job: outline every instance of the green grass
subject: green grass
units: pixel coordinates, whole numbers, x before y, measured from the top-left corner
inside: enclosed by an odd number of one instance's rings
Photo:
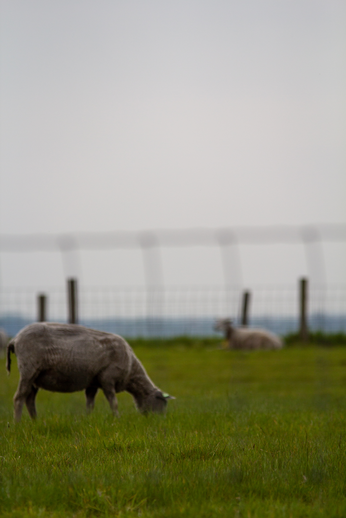
[[[9,517],[156,517],[309,517],[346,517],[346,347],[288,347],[281,351],[243,353],[216,349],[217,342],[199,341],[192,348],[183,338],[164,346],[139,341],[135,343],[135,351],[156,384],[178,398],[170,403],[166,416],[138,415],[129,394],[119,394],[120,419],[113,418],[102,393],[98,394],[94,414],[85,416],[84,393],[67,395],[40,391],[37,398],[38,420],[31,423],[25,408],[21,424],[15,425],[12,418],[12,398],[19,380],[15,360],[10,378],[5,374],[5,362],[1,359],[0,374],[0,516]]]
[[[310,332],[308,336],[309,336],[309,340],[308,340],[310,344],[316,344],[325,346],[346,345],[346,334],[342,332],[336,333],[326,333],[319,331],[314,332]],[[285,336],[285,342],[287,346],[291,344],[295,345],[300,341],[299,333],[293,333]]]

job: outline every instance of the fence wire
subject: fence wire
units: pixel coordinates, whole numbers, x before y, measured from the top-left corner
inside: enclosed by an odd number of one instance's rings
[[[213,328],[216,318],[229,317],[239,326],[241,322],[241,308],[242,292],[238,289],[226,289],[221,286],[170,287],[162,288],[127,287],[91,288],[81,287],[78,291],[78,323],[129,337],[212,336],[216,334]],[[299,299],[298,286],[255,286],[251,291],[249,318],[249,327],[262,327],[282,335],[297,331],[299,324]],[[346,286],[311,286],[308,299],[308,323],[311,331],[346,332]],[[6,288],[0,294],[0,327],[4,328],[8,335],[12,336],[27,324],[38,321],[38,292],[35,288],[19,289]],[[67,293],[61,288],[47,290],[47,321],[68,322]]]

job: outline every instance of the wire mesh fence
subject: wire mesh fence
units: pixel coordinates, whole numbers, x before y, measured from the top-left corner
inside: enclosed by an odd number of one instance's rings
[[[237,326],[241,324],[241,311],[242,291],[238,288],[226,288],[219,286],[185,286],[147,289],[143,287],[108,287],[92,288],[80,287],[78,291],[78,323],[129,337],[162,337],[186,335],[191,336],[215,336],[214,323],[216,318],[231,317]],[[298,286],[255,286],[250,290],[249,327],[262,327],[282,335],[297,331],[299,326],[299,299]],[[308,324],[311,331],[338,332],[346,332],[346,286],[311,286],[309,290],[308,303]],[[23,326],[38,320],[38,290],[34,288],[20,289],[7,289],[0,292],[0,327],[4,328],[9,336],[16,334]],[[47,321],[68,322],[68,298],[66,290],[59,288],[47,290]]]

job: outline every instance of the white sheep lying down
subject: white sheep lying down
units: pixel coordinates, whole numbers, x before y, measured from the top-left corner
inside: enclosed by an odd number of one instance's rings
[[[14,397],[14,416],[16,421],[20,421],[24,402],[32,419],[36,417],[35,398],[39,388],[55,392],[72,392],[85,390],[87,410],[93,410],[95,397],[99,387],[103,390],[113,413],[118,416],[116,392],[127,391],[132,395],[139,412],[164,412],[168,399],[175,399],[164,393],[154,385],[128,343],[121,336],[72,324],[46,323],[37,323],[25,326],[7,346],[7,371],[10,372],[11,352],[16,353],[20,376],[19,385]]]
[[[227,342],[227,348],[232,349],[248,350],[271,349],[281,349],[283,346],[282,340],[276,335],[263,329],[249,328],[236,328],[232,325],[232,321],[229,319],[222,319],[217,320],[214,328],[215,330],[224,332],[225,338]]]

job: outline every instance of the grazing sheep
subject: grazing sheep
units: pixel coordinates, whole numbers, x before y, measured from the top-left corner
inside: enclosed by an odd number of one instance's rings
[[[283,344],[280,338],[274,334],[263,329],[236,328],[232,326],[232,321],[229,319],[221,319],[216,321],[214,329],[223,332],[228,343],[227,348],[232,349],[248,350],[269,349],[282,349]]]
[[[10,374],[11,352],[16,353],[20,375],[18,388],[14,397],[14,416],[16,421],[20,421],[24,402],[32,419],[36,418],[35,398],[39,388],[59,392],[72,392],[85,390],[87,411],[93,409],[95,396],[99,388],[102,389],[114,414],[118,415],[116,392],[126,391],[132,394],[139,412],[164,412],[168,399],[175,399],[164,393],[153,384],[141,363],[137,358],[129,344],[120,336],[72,324],[46,323],[37,323],[25,326],[7,346],[7,370]]]

